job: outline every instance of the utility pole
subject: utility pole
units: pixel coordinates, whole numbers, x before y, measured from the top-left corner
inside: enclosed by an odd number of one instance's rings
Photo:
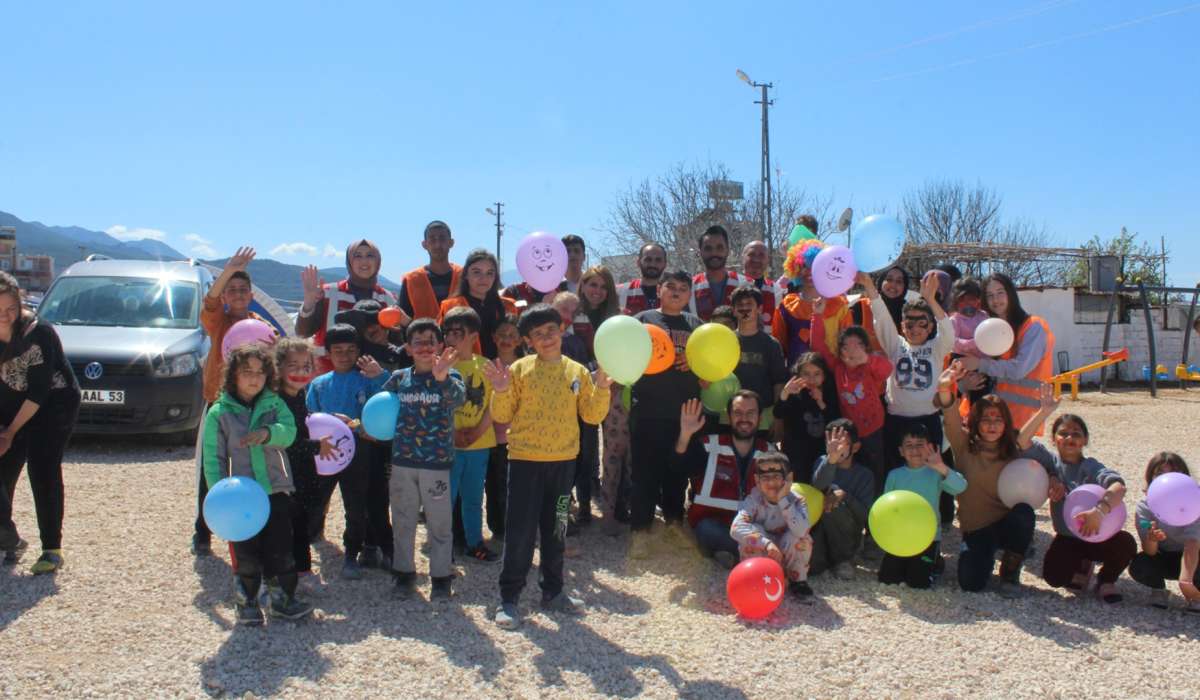
[[[771,262],[773,258],[774,245],[771,184],[770,179],[769,130],[769,107],[773,104],[773,100],[769,99],[768,90],[774,87],[772,83],[760,83],[752,81],[743,71],[737,70],[737,77],[751,86],[761,90],[761,99],[754,103],[761,105],[761,126],[762,130],[761,139],[761,205],[765,214],[765,222],[764,241],[772,254],[768,256],[768,275],[773,277],[774,273]]]
[[[501,273],[500,265],[501,255],[501,242],[503,227],[502,218],[502,207],[505,205],[501,202],[494,202],[495,210],[490,207],[486,209],[486,213],[496,216],[496,249],[495,253],[497,260],[497,278]]]

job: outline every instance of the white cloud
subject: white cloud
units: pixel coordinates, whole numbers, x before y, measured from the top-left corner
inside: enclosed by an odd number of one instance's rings
[[[314,246],[310,244],[302,242],[289,243],[281,244],[271,250],[271,255],[292,255],[303,254],[309,256],[316,256],[319,250]]]
[[[144,239],[151,239],[159,241],[163,241],[167,236],[165,232],[160,230],[149,228],[129,228],[123,225],[114,225],[106,229],[105,233],[121,241],[132,241]]]
[[[339,257],[342,253],[330,244],[326,243],[323,252],[323,257],[330,258],[334,258]]]
[[[210,241],[194,233],[192,234],[187,234],[183,237],[186,242],[191,243],[190,252],[195,255],[207,258],[214,258],[217,254]]]

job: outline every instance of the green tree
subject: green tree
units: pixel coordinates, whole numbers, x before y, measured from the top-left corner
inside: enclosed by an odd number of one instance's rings
[[[1139,280],[1147,285],[1163,285],[1165,281],[1163,277],[1163,253],[1154,249],[1148,242],[1138,240],[1138,234],[1129,232],[1123,225],[1119,234],[1106,239],[1096,235],[1081,247],[1089,256],[1098,255],[1110,255],[1118,257],[1121,262],[1121,275],[1127,284],[1136,284]],[[1079,259],[1068,274],[1068,284],[1084,286],[1088,285],[1089,264],[1087,259]]]

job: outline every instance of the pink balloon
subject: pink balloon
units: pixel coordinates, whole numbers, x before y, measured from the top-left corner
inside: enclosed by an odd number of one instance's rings
[[[306,423],[310,438],[316,440],[328,437],[335,449],[334,454],[328,458],[317,456],[315,460],[317,472],[323,475],[330,475],[337,474],[348,466],[355,454],[355,439],[349,427],[341,420],[334,416],[323,413],[314,413],[307,416]]]
[[[812,264],[812,277],[814,286],[821,297],[832,298],[843,294],[853,286],[858,271],[853,254],[848,248],[838,245],[832,245],[821,250],[816,256]]]
[[[1127,513],[1123,503],[1118,503],[1102,520],[1098,531],[1090,536],[1082,535],[1079,529],[1080,523],[1078,517],[1080,513],[1094,508],[1106,492],[1104,488],[1095,484],[1084,484],[1071,491],[1064,500],[1063,511],[1064,519],[1072,534],[1088,542],[1105,542],[1123,528]]]
[[[567,254],[566,247],[558,237],[544,232],[534,232],[525,237],[521,242],[516,253],[516,259],[518,270],[524,280],[537,291],[544,292],[554,291],[563,279],[567,268]]]
[[[1200,518],[1200,486],[1188,475],[1176,472],[1169,472],[1154,478],[1147,491],[1147,503],[1154,515],[1165,524],[1177,527],[1183,527],[1191,524]]]
[[[273,345],[277,336],[275,329],[269,324],[257,319],[244,319],[233,324],[226,333],[223,339],[221,348],[222,358],[227,360],[232,350],[243,345],[254,343],[262,343],[268,345]]]

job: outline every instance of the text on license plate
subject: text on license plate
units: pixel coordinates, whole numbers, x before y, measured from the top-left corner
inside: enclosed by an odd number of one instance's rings
[[[121,390],[85,389],[81,392],[81,399],[82,403],[108,404],[119,404],[123,405],[125,402],[125,392]]]

